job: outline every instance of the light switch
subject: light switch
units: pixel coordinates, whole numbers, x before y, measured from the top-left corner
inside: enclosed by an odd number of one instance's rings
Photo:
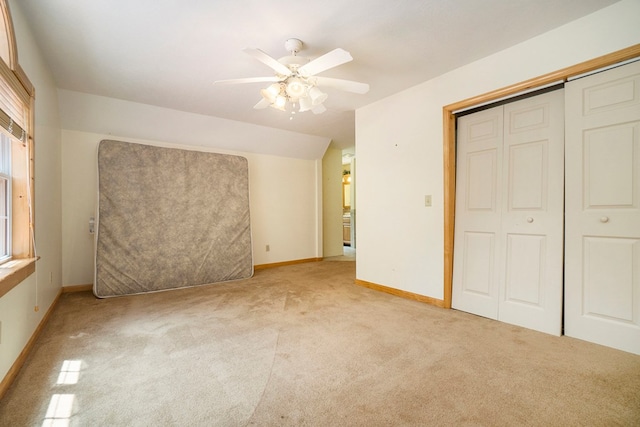
[[[432,196],[430,195],[425,195],[425,207],[431,207],[432,205]]]

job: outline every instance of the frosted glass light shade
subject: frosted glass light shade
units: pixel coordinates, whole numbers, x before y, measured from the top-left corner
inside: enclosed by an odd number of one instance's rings
[[[309,97],[304,97],[299,99],[299,106],[300,104],[299,112],[302,112],[310,110],[313,106],[312,102]]]
[[[307,89],[307,85],[299,79],[295,78],[289,79],[286,87],[286,91],[289,96],[296,99],[303,97],[306,93]]]
[[[279,109],[284,109],[285,105],[286,105],[287,101],[286,97],[279,95],[275,98],[274,106]]]
[[[279,84],[275,83],[266,88],[267,89],[262,89],[260,92],[263,98],[271,103],[275,102],[276,98],[279,94],[281,89]]]
[[[311,99],[312,105],[315,106],[322,104],[328,97],[329,96],[325,93],[324,93],[317,88],[318,87],[314,87],[309,90],[309,96]]]

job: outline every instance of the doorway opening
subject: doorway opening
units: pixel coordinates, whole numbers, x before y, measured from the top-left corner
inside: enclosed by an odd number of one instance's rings
[[[342,206],[343,210],[342,219],[343,255],[346,259],[355,261],[356,241],[356,215],[355,192],[355,152],[353,148],[349,150],[344,150],[342,156]]]

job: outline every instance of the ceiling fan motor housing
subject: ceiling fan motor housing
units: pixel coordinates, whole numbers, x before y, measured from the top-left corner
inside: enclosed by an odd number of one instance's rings
[[[288,67],[291,71],[296,72],[298,68],[304,65],[309,62],[309,58],[300,56],[296,56],[290,55],[292,56],[286,56],[278,59],[278,62]]]

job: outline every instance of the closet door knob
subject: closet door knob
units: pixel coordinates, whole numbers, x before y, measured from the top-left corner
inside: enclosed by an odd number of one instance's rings
[[[605,223],[609,222],[609,217],[605,216],[603,216],[600,218],[600,222]]]
[[[533,223],[534,221],[535,220],[531,217],[527,217],[527,219],[526,219],[528,223]]]

